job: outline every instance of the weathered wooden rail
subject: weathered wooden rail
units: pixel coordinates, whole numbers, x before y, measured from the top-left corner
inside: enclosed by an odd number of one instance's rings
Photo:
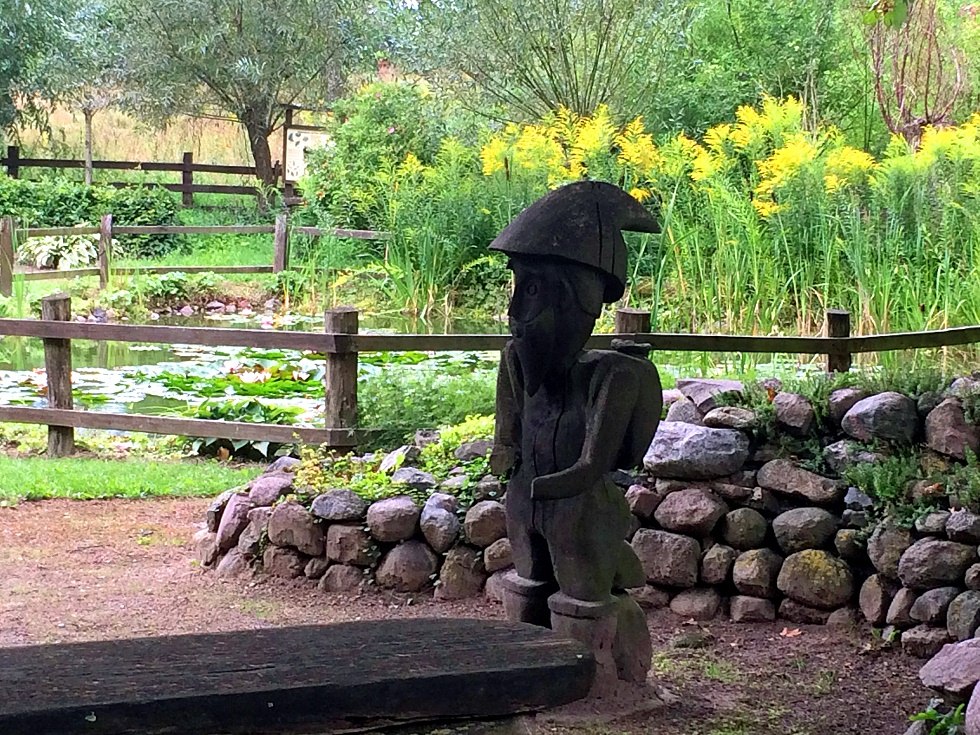
[[[370,429],[358,428],[357,411],[358,354],[362,352],[427,351],[501,351],[509,337],[505,335],[473,334],[445,335],[383,335],[358,333],[358,312],[349,306],[326,311],[324,332],[296,332],[243,329],[93,323],[71,321],[70,297],[59,293],[43,300],[42,320],[0,319],[0,337],[41,338],[44,342],[48,389],[48,407],[0,406],[0,421],[47,425],[49,429],[49,455],[60,456],[71,452],[73,429],[80,428],[291,443],[322,444],[341,449],[355,447]],[[229,346],[306,351],[324,356],[326,366],[324,422],[327,429],[146,415],[91,412],[73,408],[71,397],[71,369],[70,340],[209,346]],[[827,337],[702,335],[650,333],[650,312],[622,308],[617,314],[615,334],[595,334],[588,343],[591,348],[609,348],[617,339],[650,345],[653,351],[729,352],[780,354],[826,355],[828,371],[848,371],[853,354],[966,345],[980,342],[980,325],[934,331],[850,337],[848,313],[833,310],[827,314]]]
[[[365,230],[301,226],[291,227],[287,214],[278,215],[274,225],[193,226],[122,226],[115,224],[111,214],[103,215],[100,226],[76,227],[18,228],[11,217],[0,218],[0,296],[11,296],[15,277],[26,281],[68,279],[76,277],[98,276],[102,288],[108,286],[111,274],[124,275],[158,274],[175,272],[237,274],[279,273],[289,268],[290,244],[291,235],[382,240],[390,238],[388,233]],[[224,234],[273,235],[273,257],[271,265],[217,266],[172,266],[112,267],[112,239],[118,235],[219,235]],[[97,267],[17,273],[16,268],[16,245],[22,238],[73,235],[99,235]]]

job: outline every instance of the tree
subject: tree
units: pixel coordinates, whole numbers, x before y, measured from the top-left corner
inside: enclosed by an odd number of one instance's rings
[[[43,59],[61,48],[63,40],[63,24],[55,9],[55,4],[46,0],[0,0],[0,130],[9,129],[18,121],[25,118],[36,121],[43,121],[43,112],[36,104],[36,94],[41,88],[41,79],[38,70]]]
[[[159,0],[149,3],[139,0],[120,0],[130,24],[127,28],[128,87],[138,94],[133,106],[163,119],[179,113],[230,115],[243,126],[259,179],[269,186],[276,183],[268,137],[282,124],[285,107],[300,102],[316,104],[331,98],[342,88],[348,70],[364,51],[357,34],[360,19],[356,0]]]
[[[537,117],[562,105],[579,114],[591,114],[599,104],[610,104],[614,109],[630,110],[660,82],[673,31],[686,15],[682,0],[502,0],[423,0],[417,12],[419,32],[410,35],[420,40],[414,51],[421,64],[444,74],[456,70],[514,117]]]
[[[60,102],[81,112],[84,118],[85,156],[85,184],[92,184],[93,134],[93,119],[96,114],[121,100],[124,94],[125,60],[121,43],[121,20],[115,12],[115,8],[103,0],[83,0],[70,9],[65,26],[65,44],[61,53],[49,55],[41,65],[40,72],[47,95],[53,102]]]

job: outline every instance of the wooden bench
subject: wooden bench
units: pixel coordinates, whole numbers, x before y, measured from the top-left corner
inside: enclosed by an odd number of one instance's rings
[[[377,621],[83,643],[0,648],[0,732],[4,735],[152,735],[166,733],[186,735],[316,733],[360,730],[406,722],[495,717],[550,708],[586,696],[594,674],[594,661],[584,646],[540,628],[498,621],[439,619]]]

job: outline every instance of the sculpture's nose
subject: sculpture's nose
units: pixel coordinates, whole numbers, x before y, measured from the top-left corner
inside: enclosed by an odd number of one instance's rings
[[[513,318],[509,318],[509,328],[511,333],[514,338],[519,339],[523,338],[525,333],[524,324],[520,321]]]

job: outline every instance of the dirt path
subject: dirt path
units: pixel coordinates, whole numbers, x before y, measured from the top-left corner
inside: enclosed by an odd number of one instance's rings
[[[355,599],[320,595],[312,583],[257,578],[251,581],[222,581],[196,567],[188,540],[203,516],[203,500],[106,501],[24,503],[13,509],[0,508],[0,646],[240,629],[282,625],[412,616],[502,617],[501,607],[483,602],[435,603],[427,596],[371,594]],[[678,698],[672,706],[642,715],[607,706],[582,718],[549,722],[541,732],[610,735],[649,733],[659,735],[832,735],[847,733],[904,733],[909,713],[923,708],[930,695],[918,685],[916,674],[921,662],[894,651],[866,650],[871,637],[865,632],[848,637],[819,627],[714,623],[696,627],[664,612],[649,616],[655,649],[654,668],[661,683]]]

